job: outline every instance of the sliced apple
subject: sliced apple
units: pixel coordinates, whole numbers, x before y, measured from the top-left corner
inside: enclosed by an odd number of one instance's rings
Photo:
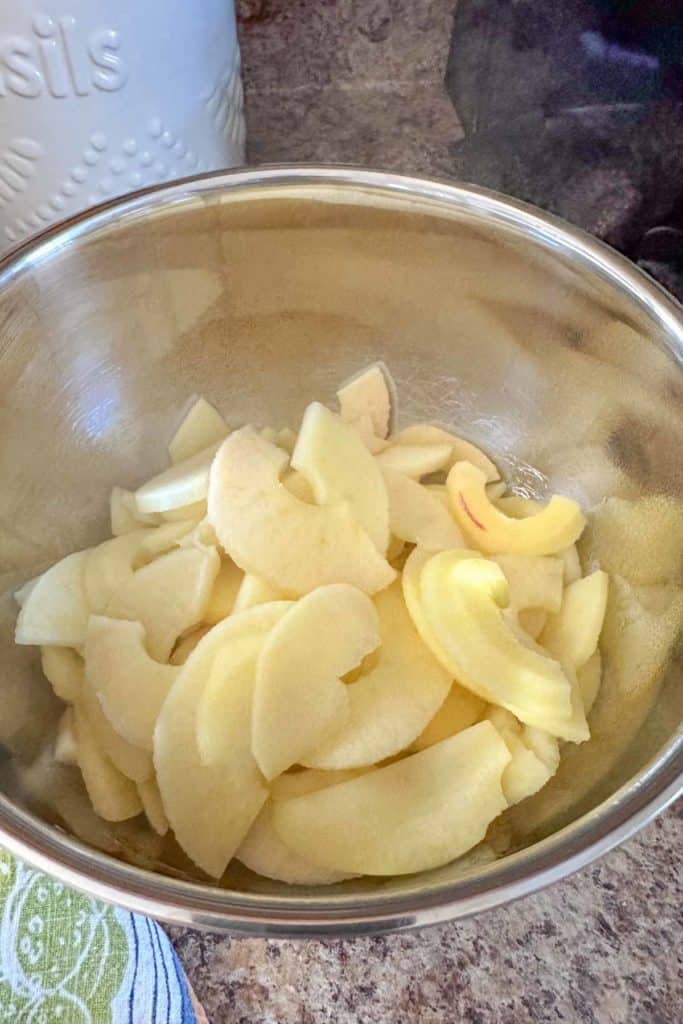
[[[412,621],[423,641],[442,663],[444,656],[436,637],[423,612],[421,599],[420,580],[422,569],[433,556],[435,552],[416,547],[409,555],[404,566],[402,576],[402,586],[404,599]],[[452,553],[453,558],[482,558],[481,553],[465,549],[461,549]]]
[[[636,584],[651,584],[680,581],[683,564],[683,504],[666,495],[661,494],[648,496],[632,501],[616,497],[605,500],[591,510],[588,529],[582,543],[582,549],[588,562],[593,563],[610,573],[618,574]]]
[[[536,608],[528,608],[520,610],[517,616],[517,621],[519,625],[532,639],[537,640],[546,625],[548,618],[548,613],[542,609]]]
[[[366,413],[354,419],[347,419],[345,420],[359,435],[363,443],[371,454],[376,454],[386,449],[390,443],[386,440],[375,435],[372,417]]]
[[[86,635],[85,648],[85,670],[90,684],[96,692],[106,716],[117,733],[134,746],[152,751],[154,727],[163,702],[178,674],[178,667],[158,663],[150,657],[145,646],[145,630],[141,623],[91,615]]]
[[[415,872],[440,866],[471,849],[483,838],[490,822],[507,806],[500,781],[511,756],[503,740],[490,722],[482,722],[421,752],[346,782],[290,800],[273,803],[273,825],[285,845],[298,855],[323,868],[344,872],[375,875],[392,875]]]
[[[295,497],[301,501],[310,504],[316,504],[315,496],[311,485],[305,476],[301,473],[294,471],[290,471],[284,474],[282,481],[283,486]]]
[[[312,770],[279,776],[273,783],[270,798],[265,804],[235,856],[252,871],[266,877],[296,885],[329,885],[354,876],[317,867],[288,849],[277,834],[272,822],[272,803],[320,790],[358,776],[358,772],[321,772]]]
[[[496,507],[507,516],[516,519],[523,519],[534,515],[543,509],[543,503],[534,499],[515,494],[498,497],[492,500]]]
[[[241,583],[234,602],[233,612],[237,613],[260,604],[286,599],[286,595],[278,588],[272,585],[262,577],[251,574],[243,574]]]
[[[96,614],[101,614],[107,606],[114,593],[132,578],[136,558],[146,531],[138,529],[107,540],[88,551],[83,570],[83,582],[86,600],[91,611]]]
[[[502,778],[502,786],[507,802],[511,806],[538,792],[558,770],[560,759],[559,745],[557,739],[549,734],[521,724],[514,716],[502,708],[491,708],[486,717],[496,728],[505,742],[511,755],[511,760],[504,770]]]
[[[144,527],[158,525],[160,518],[159,514],[151,514],[145,515],[138,510],[135,498],[135,494],[131,491],[116,486],[111,490],[110,501],[110,510],[111,532],[115,537]]]
[[[174,550],[178,546],[189,546],[193,544],[200,546],[197,539],[201,537],[200,525],[190,518],[177,521],[164,523],[145,532],[135,557],[134,568],[140,568],[162,555]]]
[[[168,832],[169,824],[164,809],[156,779],[153,777],[137,785],[137,791],[149,824],[158,835],[163,836]]]
[[[197,710],[196,723],[197,747],[202,763],[209,766],[218,764],[228,759],[233,761],[239,748],[242,758],[253,761],[251,733],[252,729],[251,722],[257,658],[264,641],[262,633],[250,637],[240,638],[239,642],[228,643],[216,654]]]
[[[463,538],[450,513],[432,492],[416,481],[388,467],[384,467],[383,472],[385,484],[389,499],[389,525],[392,535],[427,549],[440,550],[451,548],[460,548],[464,546]]]
[[[374,666],[357,680],[346,687],[349,711],[348,721],[328,741],[320,744],[309,757],[300,757],[299,761],[307,766],[325,769],[348,769],[367,766],[397,754],[412,742],[432,719],[448,695],[452,678],[421,640],[412,623],[404,602],[399,582],[375,597],[381,643]]]
[[[78,705],[75,710],[75,727],[78,762],[86,789],[94,809],[98,815],[108,821],[122,821],[136,816],[141,812],[142,806],[134,783],[124,776],[104,754],[98,745],[90,727],[90,721],[86,718]]]
[[[170,523],[189,520],[196,524],[206,517],[206,500],[201,500],[192,503],[167,510],[161,514],[162,521]]]
[[[487,703],[454,681],[445,700],[432,719],[410,746],[411,751],[417,752],[433,745],[470,727],[482,718],[487,707]]]
[[[54,646],[42,646],[41,651],[41,664],[43,672],[50,683],[57,697],[68,703],[73,703],[78,699],[83,685],[84,665],[82,657],[73,648]]]
[[[495,465],[489,457],[475,445],[461,438],[438,426],[427,424],[415,424],[400,431],[394,438],[395,442],[401,445],[434,445],[445,444],[449,445],[451,450],[449,455],[448,468],[459,461],[466,461],[476,466],[484,472],[488,483],[492,483],[500,480],[500,473]]]
[[[564,739],[579,742],[589,737],[586,723],[572,703],[572,686],[559,663],[533,649],[521,641],[508,625],[500,611],[508,600],[508,586],[503,571],[496,563],[483,559],[463,559],[455,552],[442,552],[432,557],[422,568],[419,581],[421,610],[436,646],[433,652],[459,682],[483,699],[506,708],[526,724],[536,726]]]
[[[486,476],[479,468],[467,462],[458,462],[450,470],[447,482],[452,511],[465,536],[484,553],[502,554],[552,555],[574,543],[582,532],[585,522],[579,506],[569,499],[554,495],[549,504],[534,515],[521,519],[516,519],[506,515],[491,503],[485,491]]]
[[[581,668],[596,650],[605,615],[608,594],[609,578],[605,572],[597,571],[572,583],[565,589],[561,607],[557,614],[550,616],[538,642],[554,657],[564,665],[569,665],[575,669]]]
[[[444,469],[448,464],[452,448],[447,444],[418,445],[398,444],[392,444],[375,456],[382,468],[389,468],[399,472],[415,480],[434,472]]]
[[[251,428],[243,428],[226,438],[213,463],[209,491],[208,516],[224,549],[245,572],[265,577],[272,584],[288,594],[305,594],[324,584],[336,582],[350,583],[370,594],[389,586],[396,574],[357,523],[346,505],[318,507],[297,500],[278,480],[287,463],[287,454],[266,442]]]
[[[56,761],[62,764],[73,766],[78,766],[78,750],[75,731],[74,712],[73,707],[66,707],[58,723],[55,739],[54,757]]]
[[[225,558],[221,560],[219,571],[214,582],[207,607],[204,616],[204,620],[211,625],[215,624],[225,618],[233,611],[237,597],[241,590],[245,576],[230,558]]]
[[[225,619],[206,634],[187,660],[164,704],[155,729],[154,748],[154,765],[165,812],[179,844],[190,858],[211,877],[218,878],[244,838],[269,793],[253,759],[245,756],[242,736],[235,748],[233,757],[211,767],[202,764],[197,745],[197,711],[216,657],[223,648],[258,635],[265,636],[291,606],[287,601],[257,607]],[[226,748],[226,757],[230,758],[229,742]],[[225,725],[232,737],[231,723]]]
[[[169,453],[172,464],[180,463],[202,451],[213,444],[222,440],[228,433],[228,427],[222,415],[205,399],[200,396],[194,403],[185,416],[169,444]]]
[[[220,564],[220,558],[214,549],[185,548],[172,551],[134,572],[130,580],[117,591],[107,605],[106,612],[107,617],[141,622],[145,630],[149,654],[158,662],[167,662],[177,638],[194,626],[202,622]]]
[[[590,714],[598,695],[602,679],[602,661],[600,651],[596,650],[581,668],[577,670],[577,679],[583,702],[586,715]]]
[[[494,559],[503,571],[508,583],[509,595],[509,609],[515,616],[525,609],[540,609],[554,613],[559,612],[563,598],[564,563],[561,559],[546,556],[500,555]]]
[[[136,506],[141,513],[164,512],[206,499],[208,490],[209,473],[214,456],[220,445],[220,441],[214,443],[187,459],[174,465],[156,476],[140,487],[135,493]]]
[[[177,666],[183,665],[204,635],[211,629],[210,625],[196,627],[179,639],[169,659],[169,664]]]
[[[314,402],[307,406],[291,460],[292,468],[304,475],[311,485],[317,505],[326,506],[347,502],[353,516],[382,554],[386,553],[389,537],[389,505],[386,486],[380,468],[354,429],[340,417],[335,415],[320,403]]]
[[[96,693],[86,676],[79,700],[75,706],[86,719],[98,747],[121,773],[132,781],[138,783],[150,778],[153,773],[152,759],[149,752],[131,744],[116,732],[104,713]]]
[[[388,371],[381,362],[370,366],[339,389],[337,393],[342,418],[348,422],[353,422],[365,416],[369,417],[374,434],[381,439],[388,436],[395,390]]]
[[[372,601],[361,591],[347,584],[332,584],[317,589],[297,602],[270,633],[258,660],[252,723],[252,741],[254,756],[265,777],[271,779],[296,763],[302,763],[344,727],[350,716],[350,693],[341,678],[380,644],[378,616]]]
[[[563,550],[558,553],[558,557],[562,559],[564,568],[564,584],[567,585],[582,577],[582,568],[576,543]]]
[[[83,643],[89,612],[89,608],[84,589],[84,569],[88,556],[88,551],[79,551],[60,560],[37,579],[26,598],[18,616],[15,634],[15,643],[20,644],[78,647]]]

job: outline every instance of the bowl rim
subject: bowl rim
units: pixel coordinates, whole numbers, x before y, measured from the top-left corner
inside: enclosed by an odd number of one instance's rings
[[[585,866],[634,834],[683,793],[683,726],[677,732],[637,774],[595,808],[546,838],[456,880],[409,888],[400,894],[386,895],[380,891],[356,896],[322,890],[311,896],[293,889],[290,897],[245,893],[160,874],[129,864],[90,847],[15,805],[5,794],[0,794],[0,841],[13,855],[86,894],[174,924],[250,935],[324,937],[385,933],[467,916],[529,894]],[[683,308],[653,279],[605,243],[534,206],[481,187],[445,180],[350,167],[307,164],[278,164],[199,175],[148,188],[90,209],[50,228],[10,252],[0,262],[0,291],[18,276],[49,260],[52,254],[79,238],[176,204],[207,199],[219,193],[239,200],[246,190],[282,191],[283,187],[315,201],[304,189],[314,189],[323,200],[325,190],[390,197],[394,205],[406,207],[412,200],[443,215],[450,206],[460,218],[466,213],[533,237],[539,244],[572,252],[573,260],[630,295],[659,326],[673,358],[683,365]]]

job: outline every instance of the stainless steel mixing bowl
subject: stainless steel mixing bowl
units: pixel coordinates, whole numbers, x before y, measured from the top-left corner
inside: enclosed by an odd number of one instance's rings
[[[489,449],[516,486],[532,494],[559,488],[590,504],[608,493],[681,495],[683,317],[680,308],[648,278],[606,246],[539,211],[483,190],[366,171],[301,166],[240,171],[162,187],[99,209],[43,236],[0,266],[0,743],[0,841],[19,856],[82,890],[168,921],[261,934],[350,934],[403,928],[471,913],[528,893],[586,864],[629,836],[674,799],[681,785],[681,668],[673,659],[659,691],[602,694],[592,742],[567,750],[561,771],[545,790],[509,813],[492,838],[504,856],[490,865],[464,861],[419,876],[350,882],[319,890],[301,890],[265,881],[235,867],[218,887],[201,882],[171,844],[163,846],[138,823],[109,828],[89,813],[76,770],[51,766],[45,750],[60,709],[38,669],[37,653],[13,644],[13,588],[58,557],[105,536],[108,491],[114,482],[132,487],[161,465],[162,452],[189,394],[202,392],[232,420],[294,426],[309,399],[331,399],[338,382],[378,356],[387,361],[399,385],[401,421],[438,418]]]

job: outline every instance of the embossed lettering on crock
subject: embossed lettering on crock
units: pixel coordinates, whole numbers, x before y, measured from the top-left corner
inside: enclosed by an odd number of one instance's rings
[[[42,13],[36,13],[31,23],[30,34],[20,35],[14,33],[0,36],[0,100],[10,94],[29,99],[38,98],[46,92],[57,99],[73,96],[87,96],[93,88],[107,92],[117,91],[125,85],[128,75],[126,64],[120,55],[121,41],[119,32],[109,27],[102,27],[89,31],[80,27],[75,18],[68,14],[58,18]]]

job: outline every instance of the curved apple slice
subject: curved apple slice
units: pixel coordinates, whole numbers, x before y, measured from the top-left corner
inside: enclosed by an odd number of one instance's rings
[[[417,752],[427,748],[470,727],[482,718],[487,706],[485,702],[454,681],[445,700],[434,716],[410,746],[410,751]]]
[[[135,499],[138,510],[143,513],[162,512],[194,503],[205,499],[208,491],[209,473],[214,456],[220,445],[218,441],[181,462],[177,463],[148,481],[135,492]]]
[[[86,676],[80,697],[75,706],[86,719],[98,747],[114,765],[118,771],[132,781],[138,783],[145,781],[153,775],[152,757],[149,752],[131,744],[116,732],[105,714],[96,693]]]
[[[90,612],[84,588],[84,569],[89,552],[85,549],[65,557],[50,568],[37,579],[25,599],[17,620],[15,639],[16,644],[41,645],[53,645],[78,648],[83,642]]]
[[[581,668],[577,670],[577,680],[586,715],[589,715],[595,703],[600,689],[602,678],[602,663],[600,651],[596,650]]]
[[[230,558],[221,559],[219,570],[213,585],[207,607],[203,617],[206,622],[213,625],[227,617],[235,608],[236,599],[242,588],[245,576]]]
[[[440,661],[444,665],[444,656],[436,637],[423,612],[421,599],[420,580],[422,570],[434,555],[434,552],[417,547],[409,555],[404,566],[402,576],[402,586],[404,599],[413,624],[424,642]],[[483,558],[481,553],[467,549],[449,552],[453,559]]]
[[[433,651],[459,682],[485,700],[503,706],[526,724],[536,726],[564,739],[579,742],[589,737],[586,722],[572,702],[572,686],[559,663],[533,649],[520,641],[506,623],[500,609],[508,601],[508,585],[502,570],[496,563],[483,559],[461,559],[456,553],[442,552],[432,557],[424,566],[420,575],[420,600],[422,612],[438,648]]]
[[[213,405],[200,396],[193,404],[183,419],[170,442],[168,447],[170,459],[173,464],[178,464],[197,454],[213,444],[222,440],[228,433],[228,427],[223,417]]]
[[[132,578],[135,561],[143,539],[147,535],[147,531],[138,529],[115,537],[100,544],[90,550],[84,565],[83,575],[85,596],[92,613],[101,614],[107,606],[114,593]]]
[[[179,671],[177,667],[159,663],[150,657],[145,646],[145,630],[141,623],[91,615],[86,635],[85,648],[85,669],[88,679],[98,696],[104,712],[112,726],[120,736],[135,746],[152,751],[154,726],[164,700]]]
[[[273,825],[284,844],[297,854],[324,869],[372,875],[393,875],[427,870],[449,862],[475,846],[484,836],[489,824],[507,805],[501,786],[501,776],[511,757],[503,740],[490,722],[482,722],[421,752],[351,780],[317,792],[272,804]]]
[[[146,515],[138,511],[134,493],[121,487],[116,486],[112,488],[110,499],[110,510],[111,532],[115,537],[144,527],[158,525],[160,518],[158,514],[150,514]]]
[[[511,759],[502,775],[502,787],[507,801],[510,806],[520,802],[540,790],[557,771],[560,761],[559,745],[557,739],[546,732],[523,725],[509,712],[500,707],[490,709],[486,717],[496,728],[505,742],[511,754]]]
[[[341,678],[380,644],[377,612],[371,600],[361,591],[347,584],[332,584],[317,589],[297,602],[270,633],[258,660],[252,722],[252,745],[255,758],[265,777],[271,779],[296,763],[301,763],[344,727],[350,715],[350,693]]]
[[[149,564],[135,571],[130,579],[114,595],[106,607],[107,617],[140,622],[145,629],[148,652],[156,661],[167,662],[177,638],[194,626],[202,622],[220,564],[219,554],[213,549],[180,548],[162,556]]]
[[[233,611],[236,613],[261,604],[286,599],[286,596],[279,588],[275,587],[262,577],[251,574],[243,574],[241,583],[235,599]]]
[[[164,809],[156,779],[153,777],[137,785],[137,791],[145,814],[150,825],[157,834],[163,837],[168,832],[169,824]]]
[[[50,683],[57,697],[68,703],[74,703],[78,698],[82,689],[84,673],[84,663],[82,657],[73,649],[67,647],[51,646],[41,647],[41,666],[44,674]]]
[[[269,794],[249,749],[250,725],[249,719],[226,723],[226,757],[217,765],[207,766],[202,763],[197,746],[197,712],[216,658],[223,648],[265,637],[291,606],[287,601],[260,606],[225,619],[206,634],[189,657],[164,703],[155,729],[154,746],[154,765],[165,812],[179,844],[190,858],[211,877],[219,878],[242,840]]]
[[[556,614],[562,606],[564,566],[562,559],[544,556],[502,555],[493,558],[503,571],[507,581],[509,590],[509,611],[516,616],[524,609],[539,609]]]
[[[427,424],[416,424],[403,429],[394,437],[394,441],[401,445],[425,445],[446,444],[450,445],[451,450],[448,463],[448,468],[459,461],[466,461],[478,467],[485,474],[487,483],[492,483],[500,480],[500,474],[496,466],[489,457],[475,445],[461,438],[438,426]]]
[[[392,534],[401,539],[431,550],[439,550],[464,547],[464,541],[462,535],[449,511],[435,494],[416,481],[388,467],[384,467],[383,472],[389,500],[389,526]]]
[[[491,503],[485,489],[486,477],[482,471],[468,462],[457,462],[449,472],[447,485],[453,513],[460,527],[472,543],[485,553],[502,554],[552,555],[574,543],[580,535],[585,525],[585,520],[576,502],[557,495],[537,513],[522,519],[508,517]]]
[[[382,554],[386,553],[389,537],[389,505],[386,486],[380,469],[355,429],[321,404],[314,401],[306,408],[291,461],[292,468],[305,476],[311,485],[317,505],[325,506],[348,502],[353,516]]]
[[[423,476],[444,469],[448,464],[451,451],[449,444],[416,445],[392,444],[374,457],[383,468],[389,468],[401,473],[415,480],[419,480]]]
[[[75,729],[74,712],[73,707],[66,707],[58,722],[55,739],[54,756],[56,761],[64,765],[78,766],[78,752]]]
[[[326,769],[348,769],[367,766],[383,760],[400,752],[417,737],[433,717],[448,695],[452,678],[422,641],[414,628],[404,603],[400,585],[396,584],[375,597],[381,643],[377,653],[377,663],[364,675],[346,687],[349,711],[348,720],[330,740],[317,747],[311,756],[300,758],[300,762],[310,767]]]
[[[301,772],[291,775],[281,775],[274,781],[269,799],[262,809],[235,855],[250,870],[265,877],[297,885],[330,885],[352,877],[349,873],[337,872],[317,867],[291,851],[282,841],[274,828],[272,820],[272,809],[273,803],[314,792],[356,777],[358,772],[319,772],[314,770]]]
[[[78,762],[87,792],[95,812],[107,821],[122,821],[136,816],[142,811],[142,805],[133,782],[124,776],[101,751],[90,728],[90,723],[78,706],[75,710],[75,728]]]
[[[538,642],[562,663],[578,669],[584,665],[596,650],[606,611],[609,581],[607,574],[602,571],[597,571],[572,583],[565,589],[561,607],[556,615],[550,616]]]
[[[197,709],[196,722],[197,747],[202,763],[208,766],[217,765],[227,758],[234,759],[236,741],[244,752],[243,756],[249,761],[253,759],[251,739],[251,721],[257,658],[264,641],[264,636],[258,634],[224,646],[216,655]],[[237,722],[240,730],[237,740],[234,734]]]
[[[176,666],[184,665],[187,660],[200,641],[212,627],[208,625],[197,627],[193,629],[178,641],[169,660],[169,664]]]
[[[305,594],[324,584],[339,582],[352,584],[370,594],[389,586],[396,574],[354,519],[347,505],[319,507],[299,501],[280,483],[279,478],[287,463],[287,453],[266,442],[250,427],[235,432],[225,440],[212,465],[208,503],[208,516],[224,549],[245,572],[264,577],[273,585],[290,594]]]
[[[354,422],[365,417],[369,418],[374,435],[382,440],[388,436],[392,409],[396,399],[391,397],[395,390],[390,374],[383,364],[377,363],[365,369],[337,391],[341,417],[348,422]]]

